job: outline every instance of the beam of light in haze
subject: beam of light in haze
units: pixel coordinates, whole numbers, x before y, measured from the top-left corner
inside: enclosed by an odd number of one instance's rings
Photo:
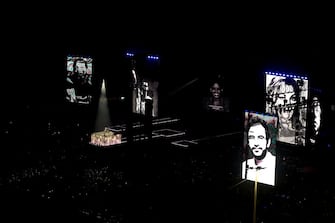
[[[98,106],[96,119],[95,124],[95,131],[100,131],[104,130],[105,127],[110,126],[111,126],[110,114],[109,110],[107,97],[106,93],[106,89],[105,80],[103,80],[101,89],[99,101]]]

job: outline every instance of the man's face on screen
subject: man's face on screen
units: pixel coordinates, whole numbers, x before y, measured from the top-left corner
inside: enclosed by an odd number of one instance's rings
[[[261,124],[257,124],[255,125],[250,127],[249,131],[248,132],[248,143],[250,148],[252,152],[255,157],[259,157],[262,156],[263,152],[266,151],[267,147],[269,146],[270,142],[268,139],[267,141],[265,129]]]

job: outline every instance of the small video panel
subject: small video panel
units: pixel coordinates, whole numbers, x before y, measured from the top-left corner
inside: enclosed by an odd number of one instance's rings
[[[84,104],[90,104],[92,101],[92,91],[93,83],[92,85],[93,67],[93,60],[91,57],[83,56],[67,56],[66,66],[66,70],[67,74],[66,73],[65,97],[66,101],[71,103]]]

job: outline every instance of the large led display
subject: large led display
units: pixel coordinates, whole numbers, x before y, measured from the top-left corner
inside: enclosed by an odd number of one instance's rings
[[[265,88],[266,98],[265,112],[271,114],[278,116],[278,136],[277,141],[297,145],[305,146],[306,142],[306,135],[307,115],[308,111],[307,107],[308,95],[308,78],[295,75],[290,75],[278,73],[266,72],[265,75],[266,79],[265,84],[266,84]]]
[[[260,113],[248,111],[245,111],[244,134],[244,155],[242,163],[242,179],[246,179],[252,181],[256,181],[265,184],[275,186],[276,178],[276,149],[277,125],[278,122],[277,117],[269,114]]]
[[[67,69],[66,82],[66,101],[73,103],[84,104],[90,104],[92,100],[92,63],[93,61],[91,57],[81,56],[67,56],[66,71]]]
[[[130,62],[130,67],[132,78],[133,93],[132,100],[132,109],[133,113],[144,115],[149,114],[153,117],[158,117],[158,106],[159,100],[158,89],[159,83],[158,79],[159,71],[159,57],[138,53],[139,54],[127,53],[127,56]]]
[[[146,109],[152,109],[151,111],[147,111],[147,112],[151,112],[153,117],[157,117],[158,115],[158,87],[159,83],[156,81],[145,80],[141,81],[134,87],[133,92],[133,112],[139,114],[145,115],[146,111]],[[152,105],[148,105],[149,102]]]

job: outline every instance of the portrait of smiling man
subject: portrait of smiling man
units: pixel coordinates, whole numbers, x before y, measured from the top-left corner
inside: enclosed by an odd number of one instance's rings
[[[273,134],[271,132],[267,122],[263,119],[262,120],[262,115],[256,115],[254,116],[250,116],[248,120],[245,128],[246,144],[247,153],[246,158],[242,163],[242,179],[245,179],[262,183],[274,186],[275,184],[275,179],[276,157],[270,149],[272,142]],[[272,120],[272,124],[271,125],[276,123],[276,118],[271,116]]]

